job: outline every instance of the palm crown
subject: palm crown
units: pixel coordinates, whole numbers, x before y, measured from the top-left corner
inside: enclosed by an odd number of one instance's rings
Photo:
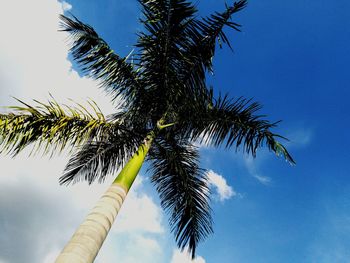
[[[0,115],[0,141],[3,151],[16,154],[30,144],[34,144],[34,150],[43,148],[45,152],[62,150],[67,147],[72,147],[74,152],[60,180],[61,185],[86,179],[90,184],[95,180],[103,181],[107,175],[112,173],[125,164],[147,137],[152,137],[153,142],[147,158],[150,162],[151,179],[160,195],[161,205],[170,214],[170,224],[178,245],[181,249],[188,247],[193,257],[198,243],[212,232],[212,219],[210,214],[209,193],[205,171],[199,167],[199,153],[194,144],[197,140],[216,146],[223,145],[238,148],[254,156],[259,147],[265,145],[272,151],[293,163],[295,163],[285,148],[277,140],[280,136],[270,130],[278,123],[272,123],[256,113],[261,108],[259,104],[242,98],[232,99],[227,96],[215,96],[212,88],[206,85],[206,74],[213,71],[212,61],[217,45],[231,45],[223,30],[226,27],[239,31],[239,25],[231,20],[232,16],[245,7],[246,1],[242,0],[226,7],[223,12],[217,12],[208,17],[198,18],[195,6],[190,2],[183,0],[139,0],[142,7],[143,17],[140,21],[146,29],[139,33],[134,53],[130,56],[123,58],[115,54],[103,39],[99,37],[92,27],[83,23],[76,18],[61,17],[62,30],[68,32],[72,38],[71,53],[86,74],[100,81],[101,85],[119,104],[115,114],[105,117],[95,103],[91,102],[92,113],[79,104],[75,107],[61,106],[54,100],[32,106],[22,102],[23,106],[12,107],[15,112]]]

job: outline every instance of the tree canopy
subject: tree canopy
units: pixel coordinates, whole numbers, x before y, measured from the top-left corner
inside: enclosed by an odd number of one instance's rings
[[[62,31],[68,32],[72,40],[71,53],[81,68],[82,72],[99,81],[102,88],[112,96],[113,100],[118,102],[116,113],[105,117],[96,104],[90,101],[91,111],[80,105],[73,107],[61,106],[53,99],[47,103],[38,102],[34,107],[20,101],[22,106],[12,107],[13,113],[0,115],[0,141],[3,152],[17,154],[27,146],[33,144],[35,149],[44,149],[44,153],[60,151],[67,147],[71,147],[73,154],[60,180],[61,185],[85,180],[91,183],[96,180],[103,181],[108,174],[112,174],[127,161],[150,132],[155,132],[155,138],[148,156],[151,179],[160,195],[161,205],[169,213],[171,229],[174,233],[178,246],[182,249],[187,247],[194,257],[197,244],[213,232],[207,178],[205,172],[199,165],[199,151],[193,143],[200,141],[215,146],[223,145],[228,148],[234,148],[255,156],[259,147],[266,146],[273,152],[282,156],[291,163],[295,163],[287,150],[278,140],[283,137],[271,131],[279,122],[271,122],[258,112],[262,106],[258,103],[241,97],[235,98],[225,95],[214,96],[213,88],[206,84],[206,75],[214,71],[213,58],[217,49],[226,45],[231,48],[230,41],[223,28],[240,31],[240,25],[232,21],[232,17],[246,6],[247,0],[238,1],[207,17],[199,17],[195,4],[184,0],[139,0],[142,10],[142,17],[140,21],[145,29],[138,33],[138,39],[133,53],[126,57],[119,57],[96,32],[93,28],[74,17],[61,16]],[[159,129],[159,125],[164,125],[164,129]]]

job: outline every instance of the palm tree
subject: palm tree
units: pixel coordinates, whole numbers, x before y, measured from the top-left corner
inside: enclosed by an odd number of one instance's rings
[[[236,148],[255,156],[258,148],[265,145],[272,151],[290,162],[295,163],[284,146],[276,140],[281,137],[270,130],[277,126],[256,113],[261,108],[258,103],[242,98],[233,99],[228,96],[214,95],[214,90],[206,85],[206,74],[213,71],[212,59],[217,45],[231,45],[222,28],[227,27],[239,31],[239,25],[231,20],[232,16],[245,7],[246,1],[242,0],[227,6],[223,12],[217,12],[205,18],[198,18],[196,7],[187,0],[139,0],[143,14],[141,21],[146,30],[139,33],[134,55],[123,58],[115,54],[104,40],[100,38],[93,28],[72,17],[61,16],[62,30],[68,32],[72,39],[71,53],[86,74],[100,81],[102,87],[119,103],[115,114],[105,117],[94,102],[89,102],[92,112],[80,105],[73,107],[61,106],[53,99],[46,103],[37,102],[33,107],[21,101],[22,106],[12,107],[13,112],[0,115],[0,142],[3,152],[17,154],[29,145],[34,145],[33,151],[43,149],[44,153],[53,153],[70,147],[73,153],[60,180],[61,185],[86,180],[90,184],[96,180],[103,181],[108,174],[113,174],[119,167],[123,168],[112,184],[75,233],[55,262],[93,262],[144,160],[150,161],[151,180],[159,193],[162,207],[169,213],[170,226],[180,249],[187,248],[194,258],[197,245],[213,231],[206,172],[199,166],[199,152],[193,143],[198,141],[216,146],[224,145],[228,148]]]

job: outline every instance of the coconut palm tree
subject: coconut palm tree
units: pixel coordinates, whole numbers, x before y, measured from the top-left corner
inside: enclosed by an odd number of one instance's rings
[[[38,102],[33,106],[20,101],[22,106],[12,107],[12,112],[0,115],[0,140],[2,152],[17,154],[31,144],[34,151],[43,149],[44,153],[53,153],[69,147],[73,152],[60,181],[61,185],[86,180],[90,184],[96,180],[101,182],[110,174],[123,167],[112,184],[75,233],[55,262],[93,262],[137,174],[145,160],[150,163],[150,177],[160,196],[161,205],[169,215],[170,226],[180,249],[187,248],[194,258],[197,245],[213,231],[206,172],[199,166],[199,153],[194,143],[199,142],[217,146],[224,145],[228,148],[236,148],[255,156],[259,147],[266,146],[273,152],[294,163],[286,148],[276,140],[283,137],[271,132],[278,122],[272,123],[256,112],[261,108],[258,103],[242,98],[233,99],[228,96],[214,95],[214,90],[206,85],[206,74],[213,72],[212,60],[218,43],[221,48],[225,44],[231,47],[229,40],[223,30],[226,27],[239,31],[240,25],[232,21],[232,16],[246,6],[246,0],[239,1],[219,12],[203,18],[198,17],[195,5],[186,0],[139,0],[143,15],[141,21],[145,30],[138,33],[138,41],[133,55],[123,58],[114,53],[104,40],[99,37],[92,27],[83,23],[74,17],[61,16],[62,30],[69,33],[72,40],[71,53],[84,72],[91,77],[100,81],[102,87],[119,103],[115,114],[105,117],[94,102],[89,102],[91,110],[79,105],[73,107],[61,106],[53,99],[46,103]]]

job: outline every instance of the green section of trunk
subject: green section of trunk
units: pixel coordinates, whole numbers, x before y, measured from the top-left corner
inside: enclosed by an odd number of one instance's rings
[[[150,132],[145,139],[136,152],[131,158],[121,171],[113,183],[116,183],[124,187],[127,191],[129,190],[137,175],[140,169],[149,150],[152,142],[155,136],[155,132]]]

